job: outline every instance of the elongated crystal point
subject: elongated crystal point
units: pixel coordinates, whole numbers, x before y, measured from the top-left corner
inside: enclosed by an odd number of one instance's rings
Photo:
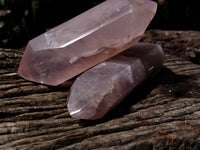
[[[157,5],[155,2],[148,0],[107,0],[101,4],[70,20],[37,37],[29,41],[19,67],[18,73],[25,79],[50,85],[57,85],[65,81],[99,63],[115,55],[136,44],[152,19],[156,11]]]
[[[77,78],[71,88],[70,93],[68,97],[68,110],[71,116],[75,118],[82,119],[88,119],[93,120],[101,118],[110,110],[114,107],[129,93],[138,85],[148,77],[159,70],[162,66],[164,57],[162,49],[159,45],[153,44],[149,44],[141,43],[143,44],[138,44],[119,55],[113,57],[106,61],[101,63],[96,66],[85,72]]]

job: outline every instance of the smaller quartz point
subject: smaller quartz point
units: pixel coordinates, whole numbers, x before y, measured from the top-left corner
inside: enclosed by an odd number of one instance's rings
[[[33,39],[29,41],[21,61],[18,72],[20,76],[28,80],[49,85],[58,85],[105,60],[112,57],[136,44],[142,35],[156,13],[157,5],[155,2],[148,0],[108,0],[66,22]]]
[[[153,74],[157,72],[162,66],[164,58],[164,54],[162,49],[158,44],[153,44],[139,43],[120,54],[106,61],[101,63],[96,66],[85,72],[76,79],[70,90],[68,98],[68,109],[71,116],[75,118],[82,119],[86,119],[93,120],[101,118],[110,110],[114,107],[138,85],[148,77]]]

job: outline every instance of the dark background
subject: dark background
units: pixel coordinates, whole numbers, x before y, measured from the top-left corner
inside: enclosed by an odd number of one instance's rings
[[[98,4],[105,0],[41,0],[0,0],[0,47],[7,48],[20,48],[26,45],[27,41],[53,27],[60,24]],[[149,27],[149,29],[179,30],[200,30],[200,9],[198,4],[198,0],[153,0],[158,2],[159,7],[156,15]]]

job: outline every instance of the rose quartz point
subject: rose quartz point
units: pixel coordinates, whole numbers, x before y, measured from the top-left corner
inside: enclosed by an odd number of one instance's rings
[[[159,70],[163,63],[164,57],[162,49],[159,45],[153,44],[148,44],[142,43],[137,45],[118,55],[106,61],[101,63],[96,66],[85,72],[76,79],[70,90],[68,98],[68,110],[70,114],[73,118],[82,119],[88,119],[93,120],[101,118],[110,110],[114,107],[137,86],[148,77]]]
[[[57,85],[73,77],[103,61],[115,55],[136,44],[152,19],[156,11],[157,5],[155,2],[148,0],[107,0],[101,4],[70,20],[37,37],[29,41],[19,67],[18,73],[25,79],[49,85]]]

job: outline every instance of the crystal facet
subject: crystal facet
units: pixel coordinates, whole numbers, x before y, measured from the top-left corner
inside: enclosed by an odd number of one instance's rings
[[[162,66],[164,57],[162,49],[159,45],[154,44],[150,44],[140,43],[120,54],[106,61],[101,63],[96,66],[85,72],[76,79],[70,90],[70,93],[68,97],[68,109],[71,116],[75,118],[82,119],[89,119],[93,120],[98,119],[104,116],[108,111],[114,107],[131,91],[139,84],[143,81],[148,77],[159,70]]]
[[[57,85],[65,81],[99,63],[121,52],[137,43],[139,39],[152,19],[156,11],[157,5],[155,2],[148,0],[107,0],[101,4],[70,20],[33,39],[28,44],[18,70],[19,75],[28,80],[51,85]]]

